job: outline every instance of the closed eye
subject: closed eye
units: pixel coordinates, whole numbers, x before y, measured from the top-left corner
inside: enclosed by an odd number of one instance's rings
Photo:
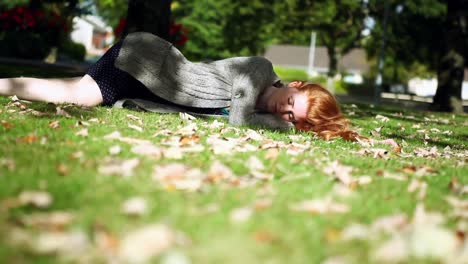
[[[292,106],[294,106],[294,99],[292,96],[288,98],[288,104]]]

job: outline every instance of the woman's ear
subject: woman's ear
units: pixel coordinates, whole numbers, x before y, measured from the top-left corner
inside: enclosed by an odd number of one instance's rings
[[[293,88],[297,88],[301,87],[304,83],[303,81],[293,81],[289,83],[288,82],[288,87]]]

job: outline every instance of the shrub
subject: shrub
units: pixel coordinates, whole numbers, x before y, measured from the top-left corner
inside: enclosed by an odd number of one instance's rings
[[[84,61],[86,54],[86,48],[83,44],[72,42],[74,41],[69,40],[62,43],[59,48],[60,53],[61,53],[73,60],[78,61]]]

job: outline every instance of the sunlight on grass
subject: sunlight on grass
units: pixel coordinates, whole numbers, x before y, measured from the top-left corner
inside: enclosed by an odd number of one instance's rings
[[[360,133],[377,139],[394,138],[402,147],[402,154],[385,145],[368,146],[337,140],[325,142],[306,133],[280,132],[262,129],[232,128],[222,120],[207,119],[185,120],[176,115],[164,115],[101,107],[84,109],[73,106],[59,106],[71,116],[59,116],[55,105],[38,103],[27,104],[11,103],[8,98],[0,98],[0,232],[0,263],[60,263],[67,258],[93,263],[122,258],[129,260],[144,247],[135,248],[140,240],[131,240],[146,232],[153,232],[167,238],[166,244],[152,254],[160,261],[178,257],[194,263],[319,263],[334,256],[346,257],[349,263],[381,263],[376,260],[377,248],[392,232],[380,237],[375,232],[358,241],[344,239],[346,231],[353,222],[370,227],[382,216],[402,214],[409,220],[401,224],[413,229],[410,221],[419,203],[429,211],[439,212],[447,222],[440,229],[455,234],[463,219],[455,216],[446,199],[449,195],[465,200],[468,188],[466,115],[418,112],[389,108],[372,108],[366,105],[344,105],[343,109]],[[71,239],[76,247],[73,252],[81,252],[77,257],[59,245],[39,248],[30,241],[42,232],[53,232],[68,235],[73,230],[79,233]],[[71,220],[39,220],[40,213],[67,212],[73,216]],[[122,209],[122,205],[131,197],[141,197],[144,204],[134,203],[133,216]],[[51,203],[41,207],[31,190],[52,196]],[[183,173],[175,174],[165,166],[184,163]],[[385,156],[376,156],[374,148],[387,149]],[[125,161],[137,159],[137,165],[124,167]],[[319,205],[302,204],[313,199]],[[415,258],[414,252],[409,252],[406,260]],[[436,262],[446,260],[429,254]],[[340,176],[349,166],[351,173]],[[334,165],[337,175],[329,174]],[[346,177],[351,177],[351,183],[345,185]],[[122,253],[127,244],[129,248],[126,255]],[[139,233],[131,232],[146,227]]]

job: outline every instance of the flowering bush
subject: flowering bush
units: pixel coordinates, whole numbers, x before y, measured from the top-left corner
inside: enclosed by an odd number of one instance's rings
[[[1,51],[1,55],[14,56],[29,58],[40,58],[46,55],[50,48],[59,44],[60,40],[70,32],[71,28],[71,21],[63,17],[56,12],[52,11],[47,11],[39,9],[34,9],[23,7],[18,7],[0,12],[0,40],[5,45],[11,46],[5,50]]]

